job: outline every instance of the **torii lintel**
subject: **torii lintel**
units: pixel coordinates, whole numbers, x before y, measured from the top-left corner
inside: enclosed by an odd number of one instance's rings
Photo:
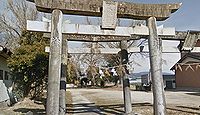
[[[38,11],[49,13],[50,13],[55,9],[60,9],[64,14],[79,15],[92,16],[96,16],[100,17],[102,16],[103,0],[26,0],[28,1],[35,2],[36,6]],[[122,18],[128,18],[132,19],[145,20],[149,18],[150,17],[156,17],[157,21],[162,21],[170,17],[170,14],[173,13],[179,9],[181,5],[181,3],[167,4],[148,4],[134,3],[122,2],[118,2],[117,11],[117,17]]]

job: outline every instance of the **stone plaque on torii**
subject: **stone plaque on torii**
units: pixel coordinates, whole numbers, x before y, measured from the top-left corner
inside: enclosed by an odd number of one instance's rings
[[[147,23],[149,31],[149,46],[150,54],[151,70],[153,86],[154,106],[154,115],[166,115],[166,106],[164,93],[163,86],[161,63],[161,54],[162,52],[161,47],[162,47],[161,43],[161,39],[159,39],[157,31],[156,20],[161,21],[167,19],[170,15],[172,13],[179,9],[182,4],[140,4],[121,2],[115,2],[108,0],[102,1],[104,0],[28,0],[36,3],[36,6],[39,11],[51,13],[52,11],[52,19],[50,47],[50,55],[48,83],[47,114],[50,115],[55,115],[59,114],[59,101],[58,96],[59,98],[60,72],[61,57],[62,35],[62,13],[68,14],[90,16],[102,16],[102,24],[101,28],[106,29],[115,30],[116,26],[116,17],[121,18],[129,18],[134,19],[147,20]],[[132,111],[129,87],[125,81],[124,91],[125,111],[129,115]],[[122,41],[122,49],[126,49],[126,42]],[[111,13],[107,14],[104,13]]]

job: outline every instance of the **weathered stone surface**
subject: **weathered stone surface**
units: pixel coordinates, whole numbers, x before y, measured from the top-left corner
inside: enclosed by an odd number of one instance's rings
[[[102,29],[115,29],[117,25],[117,8],[118,4],[117,2],[109,1],[103,1],[103,5],[102,20]]]
[[[140,39],[140,36],[146,38],[149,34],[148,28],[145,26],[144,25],[131,27],[116,27],[116,29],[114,30],[101,30],[101,27],[96,25],[89,25],[71,24],[63,24],[62,27],[63,38],[68,38],[69,41],[99,41],[103,42],[103,41],[107,42],[112,41],[117,41],[133,39]],[[27,30],[30,31],[44,32],[47,33],[51,32],[51,23],[49,22],[30,21],[28,19],[27,24]],[[175,36],[175,28],[158,28],[158,35],[165,38],[170,38],[168,37],[174,38]]]
[[[34,0],[35,4],[36,3],[37,10],[43,12],[51,13],[53,9],[60,9],[65,14],[79,15],[92,16],[102,16],[102,14],[103,0]],[[150,17],[157,17],[155,18],[159,21],[167,19],[170,15],[172,13],[179,9],[181,5],[181,3],[171,4],[145,4],[135,3],[119,2],[118,5],[118,9],[117,13],[119,18],[125,18],[138,19],[145,20],[149,18]],[[33,0],[26,0],[28,1],[32,1],[33,3]]]
[[[68,53],[73,54],[93,54],[91,53],[100,54],[116,54],[122,49],[118,48],[93,48],[95,49],[89,48],[68,48]],[[145,46],[141,51],[140,47],[131,47],[127,49],[128,53],[149,53],[149,48]],[[179,49],[177,47],[163,46],[162,48],[162,52],[165,53],[180,53]],[[45,52],[50,52],[49,49],[50,51],[50,47],[48,46],[45,47]],[[200,47],[194,47],[194,48],[198,49],[194,51],[193,49],[191,52],[199,52]],[[96,50],[95,52],[93,51]]]
[[[59,10],[54,10],[52,13],[52,19],[51,24],[52,22],[51,28],[51,32],[50,47],[49,64],[48,81],[48,85],[47,94],[48,98],[47,99],[46,114],[49,115],[58,115],[59,113],[59,97],[60,83],[61,69],[61,65],[62,39],[62,27],[63,15],[61,11]]]

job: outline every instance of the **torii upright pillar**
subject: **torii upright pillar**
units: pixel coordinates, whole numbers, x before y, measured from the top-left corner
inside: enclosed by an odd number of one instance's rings
[[[50,48],[49,65],[48,82],[47,102],[47,107],[46,114],[49,115],[58,115],[59,113],[59,98],[60,85],[61,67],[61,62],[62,44],[62,20],[63,16],[62,11],[55,9],[52,13],[52,22],[51,33]]]
[[[155,17],[151,17],[147,20],[147,24],[149,28],[149,39],[148,39],[150,59],[151,73],[153,89],[153,94],[154,100],[153,104],[154,108],[154,115],[166,115],[166,105],[164,91],[163,84],[162,67],[162,41],[158,36],[157,32],[156,19]]]
[[[132,110],[131,96],[130,87],[129,79],[127,73],[125,72],[125,68],[123,68],[123,70],[124,76],[122,76],[123,78],[123,89],[124,105],[124,109],[126,114],[131,114],[133,113]],[[127,64],[127,62],[128,60],[122,58],[122,57],[126,57],[127,56],[128,59],[128,52],[124,54],[123,55],[122,51],[127,51],[127,40],[123,40],[120,42],[121,52],[121,63],[123,64]],[[126,56],[124,56],[125,54]]]
[[[61,63],[62,61],[61,66],[61,73],[60,84],[60,88],[59,103],[59,115],[65,115],[66,113],[66,85],[67,69],[68,57],[68,53],[67,49],[68,51],[68,45],[67,47],[68,42],[67,39],[63,39],[62,42],[62,58]]]

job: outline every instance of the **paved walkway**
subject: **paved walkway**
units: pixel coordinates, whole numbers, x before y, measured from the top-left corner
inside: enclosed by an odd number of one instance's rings
[[[101,114],[101,115],[104,113],[100,113],[102,112],[98,109],[97,108],[95,105],[95,103],[90,102],[87,98],[81,95],[79,91],[78,93],[76,90],[70,90],[70,91],[72,95],[73,104],[72,102],[73,106],[73,114],[76,115],[97,115]]]

